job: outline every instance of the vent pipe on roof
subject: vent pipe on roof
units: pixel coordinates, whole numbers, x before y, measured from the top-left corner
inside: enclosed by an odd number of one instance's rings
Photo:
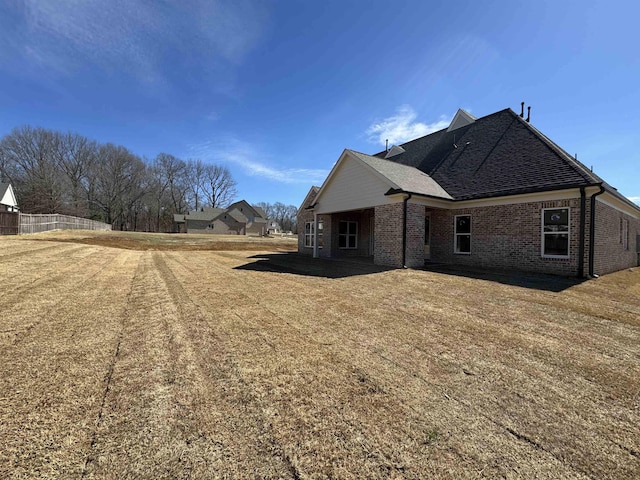
[[[527,115],[526,122],[530,123],[530,114],[531,106],[528,106],[527,109],[527,113],[528,111]]]
[[[386,139],[385,150],[387,152],[389,151],[388,144],[388,139]]]
[[[523,102],[525,101],[521,102],[521,112],[520,117],[523,118],[524,118],[524,108],[525,102]]]

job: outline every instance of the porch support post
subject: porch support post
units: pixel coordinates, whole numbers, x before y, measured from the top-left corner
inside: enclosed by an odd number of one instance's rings
[[[318,217],[317,213],[314,212],[314,220],[313,243],[314,247],[313,248],[313,258],[318,258],[319,256],[318,235]]]

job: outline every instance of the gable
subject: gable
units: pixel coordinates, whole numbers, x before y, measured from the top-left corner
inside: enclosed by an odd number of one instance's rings
[[[366,208],[394,202],[384,194],[390,189],[391,185],[385,181],[370,168],[353,157],[345,151],[323,185],[315,201],[316,205],[314,209],[316,213],[328,213]]]
[[[259,212],[245,200],[241,200],[234,203],[229,206],[226,210],[227,212],[231,212],[235,210],[239,212],[243,216],[248,219],[255,217],[259,217],[261,216]]]
[[[13,189],[10,184],[0,184],[0,204],[15,207],[17,206],[17,201],[14,194]]]
[[[474,122],[476,118],[464,110],[459,108],[446,131],[449,132],[468,125]]]

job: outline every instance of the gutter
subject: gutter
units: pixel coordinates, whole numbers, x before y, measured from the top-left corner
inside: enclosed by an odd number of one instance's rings
[[[404,198],[403,203],[403,236],[402,249],[403,247],[402,254],[402,264],[403,268],[407,269],[406,262],[406,257],[407,235],[407,207],[408,201],[412,198],[412,194],[408,192],[408,196]]]
[[[591,197],[590,210],[590,233],[589,256],[589,271],[588,273],[589,277],[596,278],[599,276],[594,273],[595,239],[595,207],[596,197],[601,194],[605,192],[604,186],[600,183],[600,192],[594,193]]]
[[[586,194],[585,187],[581,185],[580,190],[580,207],[581,211],[580,216],[580,223],[579,227],[580,231],[579,248],[578,259],[579,257],[578,274],[578,278],[584,278],[584,262],[585,240],[586,207]]]

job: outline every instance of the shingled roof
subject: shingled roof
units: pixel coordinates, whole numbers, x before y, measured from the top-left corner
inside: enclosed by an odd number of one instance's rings
[[[447,199],[453,198],[436,182],[428,175],[414,167],[375,157],[351,150],[346,150],[351,154],[367,165],[388,180],[391,189],[428,196]]]
[[[473,199],[602,184],[603,181],[523,119],[511,109],[507,109],[476,119],[464,126],[449,131],[445,129],[400,145],[405,151],[387,159],[392,162],[416,168],[431,177],[455,200]],[[384,158],[386,151],[374,155],[378,158]]]

